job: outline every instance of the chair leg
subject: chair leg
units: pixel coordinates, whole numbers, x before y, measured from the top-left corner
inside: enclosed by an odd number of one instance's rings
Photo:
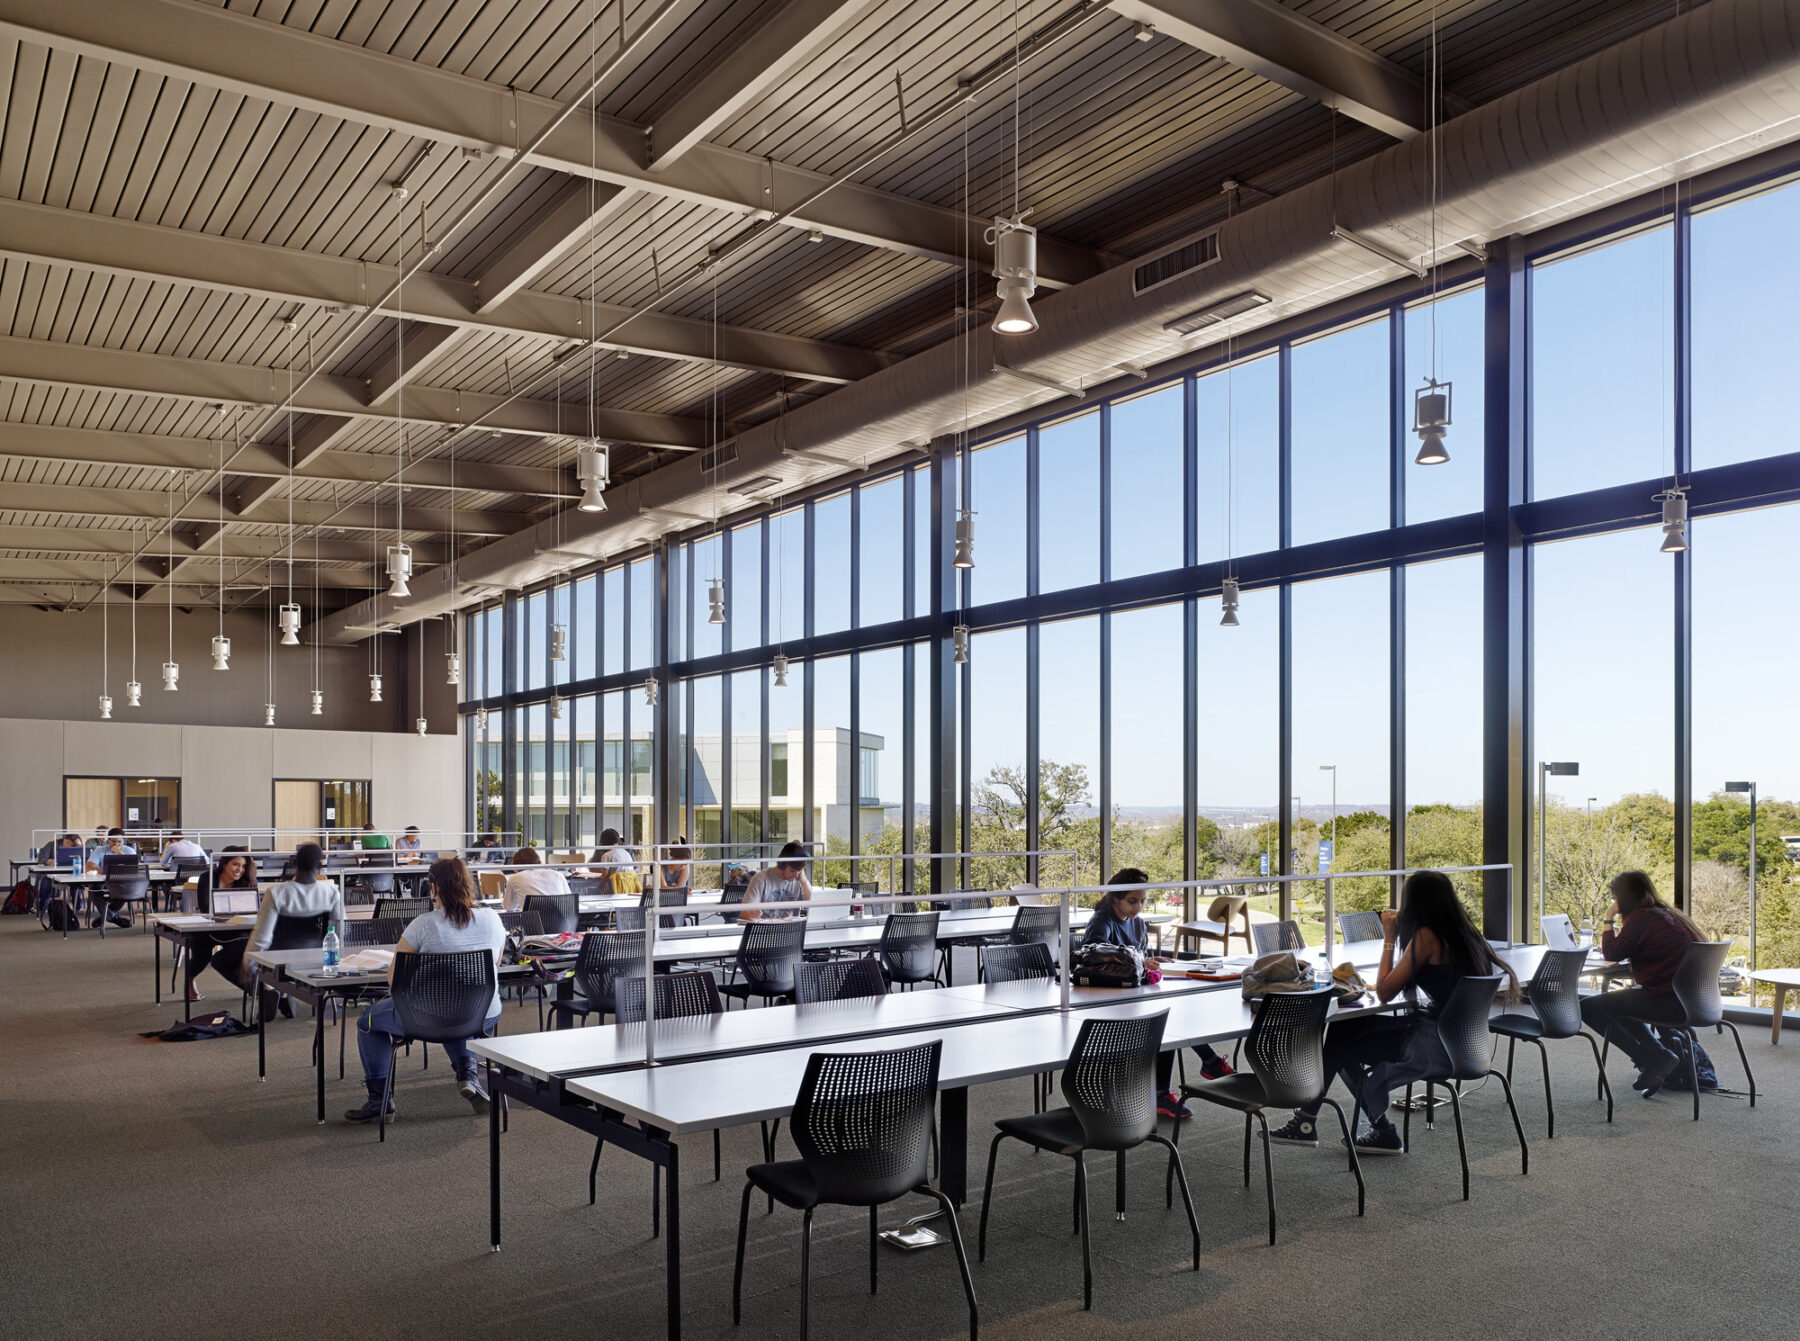
[[[800,1324],[800,1341],[808,1341],[809,1333],[810,1253],[813,1211],[809,1208],[803,1214],[802,1231],[800,1287],[801,1291]]]
[[[398,1046],[398,1039],[390,1036],[389,1053],[389,1063],[384,1081],[382,1100],[378,1112],[379,1140],[384,1143],[386,1120],[393,1092],[395,1071],[397,1066]]]
[[[1608,1080],[1600,1057],[1600,1046],[1592,1034],[1584,1031],[1578,1035],[1588,1041],[1596,1063],[1599,1080],[1599,1089],[1607,1104],[1607,1120],[1610,1124],[1613,1119],[1613,1099]]]
[[[952,1245],[955,1252],[961,1278],[970,1313],[970,1341],[979,1341],[979,1309],[964,1245],[960,1232],[957,1208],[948,1196],[931,1187],[922,1189],[925,1194],[933,1198],[943,1210]]]
[[[870,1206],[869,1211],[869,1254],[870,1292],[873,1297],[878,1291],[878,1262],[877,1257],[878,1235],[878,1207]]]
[[[1753,1073],[1749,1065],[1737,1026],[1729,1022],[1725,1022],[1725,1027],[1730,1029],[1740,1055],[1740,1059],[1744,1068],[1749,1088],[1749,1102],[1751,1107],[1756,1106],[1756,1085]]]
[[[713,1147],[715,1171],[715,1182],[721,1181],[721,1136],[720,1129],[715,1128],[713,1132]]]
[[[997,1133],[991,1144],[984,1183],[984,1189],[978,1236],[978,1260],[985,1263],[986,1240],[998,1146],[1005,1137],[1005,1133]]]
[[[596,1138],[596,1143],[590,1166],[589,1182],[590,1186],[590,1206],[596,1205],[597,1196],[597,1170],[604,1144],[604,1137]]]
[[[1269,1220],[1269,1241],[1272,1247],[1276,1241],[1276,1209],[1273,1185],[1271,1146],[1266,1116],[1261,1110],[1257,1110],[1255,1116],[1261,1130]]]
[[[732,1320],[734,1327],[741,1322],[741,1296],[749,1207],[754,1185],[746,1180],[741,1203],[735,1262],[732,1298]]]
[[[1243,1170],[1244,1186],[1248,1187],[1250,1183],[1250,1167],[1252,1136],[1252,1119],[1250,1114],[1246,1112],[1244,1122],[1244,1145]]]
[[[1506,1076],[1509,1082],[1512,1078],[1517,1038],[1509,1036],[1506,1070]]]
[[[1447,1088],[1450,1095],[1462,1169],[1462,1199],[1466,1201],[1470,1199],[1470,1177],[1463,1124],[1460,1111],[1460,1097],[1455,1084],[1448,1084]],[[1428,1082],[1427,1089],[1428,1098],[1432,1087]]]
[[[1529,1156],[1528,1145],[1514,1100],[1510,1084],[1502,1077],[1497,1077],[1502,1080],[1503,1091],[1521,1147],[1521,1176],[1529,1176]]]
[[[1610,1048],[1610,1026],[1602,1035],[1602,1040],[1599,1058],[1599,1065],[1603,1078],[1604,1075],[1607,1056]]]
[[[1700,1092],[1697,1073],[1697,1059],[1698,1047],[1697,1032],[1691,1028],[1686,1030],[1688,1038],[1687,1061],[1690,1074],[1690,1084],[1693,1100],[1693,1120],[1698,1121],[1700,1117]]]
[[[1076,1203],[1078,1222],[1082,1244],[1084,1283],[1083,1310],[1092,1310],[1092,1281],[1086,1170],[1084,1154],[1079,1152],[1075,1155],[1076,1167]]]
[[[1547,1116],[1547,1139],[1554,1139],[1554,1109],[1547,1050],[1541,1040],[1532,1040],[1539,1048],[1544,1078]]]
[[[1193,1254],[1192,1270],[1199,1271],[1200,1247],[1200,1236],[1197,1221],[1179,1152],[1173,1142],[1159,1134],[1154,1134],[1148,1139],[1167,1148],[1169,1152],[1169,1167],[1174,1176],[1178,1180],[1192,1236]]]
[[[1414,1085],[1409,1081],[1407,1088],[1403,1109],[1402,1135],[1403,1141],[1403,1150],[1410,1152],[1410,1123]],[[1361,1111],[1360,1095],[1359,1091],[1358,1111]]]
[[[1358,1192],[1358,1216],[1365,1215],[1365,1186],[1348,1119],[1337,1101],[1322,1096],[1322,1103],[1331,1106],[1338,1117],[1348,1151],[1350,1169],[1356,1180]]]

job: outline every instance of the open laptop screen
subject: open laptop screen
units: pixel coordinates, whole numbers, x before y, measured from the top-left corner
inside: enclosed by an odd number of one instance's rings
[[[213,916],[254,915],[258,910],[260,896],[258,891],[253,889],[215,890],[212,895],[211,908]]]
[[[1554,949],[1570,949],[1579,948],[1580,943],[1570,917],[1565,914],[1546,914],[1541,919],[1541,925],[1547,945]]]

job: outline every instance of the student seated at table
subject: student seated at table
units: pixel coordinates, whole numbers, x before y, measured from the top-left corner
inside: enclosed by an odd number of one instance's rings
[[[809,903],[812,896],[812,888],[805,874],[807,858],[806,849],[802,843],[791,841],[783,846],[772,868],[756,874],[749,882],[739,916],[740,920],[781,919],[806,916],[806,908],[784,909],[774,905]]]
[[[542,857],[534,847],[523,847],[513,853],[511,865],[528,867],[514,872],[508,876],[502,889],[502,909],[507,912],[522,911],[528,895],[569,895],[571,891],[564,873],[555,867],[542,865]]]
[[[1082,936],[1082,945],[1101,943],[1133,947],[1144,954],[1146,967],[1157,967],[1161,962],[1149,953],[1149,929],[1141,914],[1149,878],[1140,868],[1122,868],[1107,883],[1114,888],[1100,898]],[[1167,1049],[1158,1055],[1155,1083],[1159,1115],[1179,1120],[1193,1115],[1172,1086],[1172,1074],[1176,1053]],[[1194,1048],[1202,1063],[1202,1075],[1211,1080],[1233,1074],[1230,1064],[1206,1044]]]
[[[95,886],[90,891],[90,900],[95,912],[89,926],[100,928],[102,915],[115,926],[128,928],[132,925],[131,918],[122,911],[126,905],[126,900],[106,898],[103,886]],[[137,847],[125,841],[122,829],[116,827],[107,830],[106,845],[87,866],[90,872],[104,873],[105,859],[109,856],[139,856]]]
[[[665,889],[678,888],[690,885],[692,869],[692,851],[686,844],[685,836],[678,839],[678,845],[668,849],[663,864],[660,869],[660,884]]]
[[[235,958],[241,968],[242,946],[249,938],[249,931],[237,930],[213,932],[200,935],[190,934],[187,939],[186,990],[189,1002],[204,999],[193,983],[195,978],[216,962],[223,947],[238,945]],[[231,890],[255,889],[257,885],[254,863],[242,847],[227,847],[221,851],[212,873],[211,888]],[[237,979],[235,971],[225,975],[235,983]]]
[[[483,834],[478,837],[475,848],[471,855],[473,861],[495,864],[504,863],[505,855],[495,834]]]
[[[388,836],[376,832],[372,824],[365,824],[363,831],[357,841],[358,847],[363,851],[391,851],[392,843]]]
[[[607,828],[600,833],[599,843],[590,860],[605,866],[632,866],[635,861],[635,855],[629,848],[624,846],[621,832],[612,828]]]
[[[294,856],[294,878],[264,889],[255,924],[246,940],[224,945],[211,960],[213,968],[235,984],[246,987],[251,983],[244,959],[248,953],[267,949],[273,940],[277,916],[312,917],[328,912],[334,925],[346,920],[341,892],[334,882],[319,878],[326,858],[318,843],[301,844]],[[273,1004],[283,1016],[293,1016],[291,1000],[265,988],[259,1004],[266,1019]]]
[[[161,854],[160,863],[164,869],[173,870],[179,861],[208,861],[208,855],[204,848],[197,843],[186,839],[180,831],[175,831],[171,835]]]
[[[473,881],[463,859],[453,856],[435,861],[428,870],[434,908],[409,922],[397,944],[397,952],[430,954],[485,949],[493,956],[497,975],[507,933],[497,913],[474,905]],[[392,999],[384,999],[371,1005],[358,1024],[358,1041],[368,1097],[363,1106],[345,1113],[346,1120],[361,1123],[379,1119],[394,1037],[405,1033]],[[464,1041],[443,1044],[460,1092],[478,1115],[488,1112],[489,1098],[481,1083],[476,1063]],[[497,985],[485,1019],[484,1034],[497,1031],[501,1004]],[[395,1110],[390,1099],[387,1111],[390,1117]]]
[[[78,835],[71,833],[61,835],[46,864],[61,866],[81,866],[83,861],[83,843]]]
[[[415,826],[408,826],[395,845],[395,852],[416,853],[422,850],[422,842],[419,829]]]
[[[1499,959],[1470,918],[1447,875],[1427,869],[1410,875],[1403,886],[1400,909],[1382,912],[1383,946],[1374,990],[1384,1004],[1404,992],[1414,1007],[1408,1015],[1372,1014],[1331,1023],[1323,1050],[1328,1082],[1339,1077],[1354,1096],[1361,1084],[1362,1109],[1371,1129],[1355,1137],[1358,1154],[1396,1155],[1405,1153],[1400,1133],[1387,1116],[1391,1094],[1448,1063],[1434,1021],[1464,976],[1506,975],[1506,1001],[1518,1000],[1518,982],[1511,969]],[[1288,1144],[1317,1145],[1317,1105],[1296,1111],[1288,1123],[1270,1134],[1272,1140]]]
[[[1585,997],[1581,1002],[1582,1021],[1603,1038],[1610,1038],[1635,1064],[1639,1073],[1632,1086],[1653,1098],[1681,1059],[1662,1044],[1648,1021],[1681,1022],[1685,1013],[1671,986],[1688,944],[1707,939],[1693,920],[1660,899],[1649,876],[1635,869],[1615,877],[1608,886],[1614,901],[1606,913],[1601,948],[1606,961],[1629,961],[1635,986]]]

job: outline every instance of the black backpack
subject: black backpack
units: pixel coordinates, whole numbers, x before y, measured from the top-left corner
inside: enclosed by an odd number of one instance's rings
[[[1078,947],[1073,956],[1071,981],[1076,985],[1096,987],[1137,987],[1145,981],[1144,954],[1132,947],[1102,942],[1094,942]]]
[[[40,912],[41,925],[47,930],[61,932],[79,929],[80,925],[79,917],[66,899],[60,896],[53,896],[45,901]]]

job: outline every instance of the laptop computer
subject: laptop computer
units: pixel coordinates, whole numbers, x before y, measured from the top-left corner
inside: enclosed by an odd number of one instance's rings
[[[1540,922],[1547,946],[1554,949],[1573,949],[1582,948],[1571,918],[1565,914],[1546,914],[1541,917]]]
[[[216,920],[225,920],[237,916],[253,915],[258,911],[260,899],[259,891],[253,889],[213,890],[211,902],[211,916]]]

